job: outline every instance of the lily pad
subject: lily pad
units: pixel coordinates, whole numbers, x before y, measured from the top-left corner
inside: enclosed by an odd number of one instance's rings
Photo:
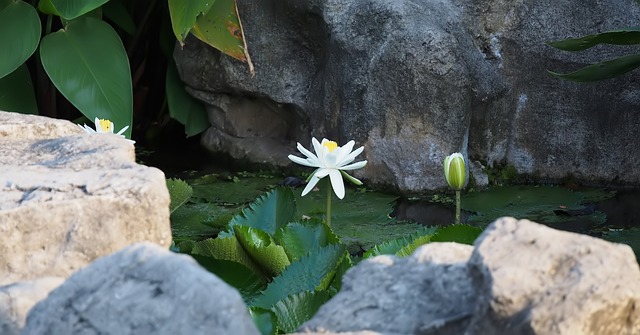
[[[510,216],[518,218],[523,218],[542,223],[557,223],[566,221],[567,217],[578,216],[585,220],[591,221],[594,225],[602,223],[602,215],[595,215],[584,206],[584,194],[559,187],[547,186],[503,186],[489,189],[484,191],[470,193],[463,196],[461,202],[461,209],[475,213],[468,218],[468,223],[488,224],[498,218],[504,216]],[[590,198],[597,198],[595,191],[591,191]]]
[[[617,243],[621,243],[629,245],[633,250],[636,256],[636,260],[640,260],[640,228],[635,227],[630,229],[610,231],[603,233],[602,238],[608,241]]]
[[[257,197],[272,188],[280,182],[282,179],[274,176],[250,176],[246,177],[230,176],[224,176],[216,174],[211,174],[188,182],[193,186],[193,195],[194,201],[203,201],[220,205],[235,207],[246,204],[252,201]]]
[[[194,204],[188,203],[178,208],[170,216],[172,232],[174,238],[182,239],[187,238],[195,240],[200,240],[215,236],[221,229],[225,228],[235,210],[206,203],[200,203]]]

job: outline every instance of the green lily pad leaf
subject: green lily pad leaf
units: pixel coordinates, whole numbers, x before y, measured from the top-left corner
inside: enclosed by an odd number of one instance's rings
[[[298,260],[309,252],[318,248],[323,247],[329,244],[336,244],[341,243],[339,239],[324,222],[317,220],[312,221],[311,220],[304,222],[293,222],[282,228],[274,235],[274,240],[280,245],[284,246],[284,250],[291,261]]]
[[[196,242],[191,252],[194,255],[200,255],[209,257],[220,260],[225,260],[235,262],[241,264],[249,269],[253,272],[261,275],[265,278],[269,278],[251,258],[247,252],[243,248],[238,241],[235,236],[222,238],[208,239],[200,242]]]
[[[192,256],[199,264],[210,272],[214,274],[227,283],[237,289],[245,301],[246,302],[250,301],[260,294],[260,293],[266,286],[266,280],[262,276],[257,274],[242,264],[232,261],[216,259],[211,257],[194,254]]]
[[[635,69],[640,66],[640,54],[633,54],[620,57],[609,61],[601,62],[587,66],[573,72],[564,74],[548,71],[551,74],[559,78],[579,82],[589,82],[607,79],[619,76]]]
[[[133,36],[136,31],[136,26],[134,21],[131,15],[125,6],[124,2],[122,2],[126,0],[110,0],[102,6],[104,16],[121,28],[128,34]]]
[[[174,33],[176,38],[181,45],[184,45],[184,40],[195,25],[198,17],[208,12],[217,0],[193,0],[189,1],[177,0],[169,0],[168,2],[169,12]]]
[[[330,286],[327,290],[329,292],[333,295],[337,294],[341,289],[344,275],[348,269],[350,269],[354,264],[354,263],[348,254],[340,263],[337,269],[333,279]]]
[[[167,188],[168,188],[171,200],[170,203],[170,212],[172,213],[178,208],[186,203],[193,194],[193,190],[189,184],[184,181],[180,179],[175,179],[171,178],[166,180]]]
[[[23,64],[14,71],[8,75],[0,79],[0,110],[11,112],[17,112],[25,114],[38,114],[36,99],[30,76],[29,71],[25,64]]]
[[[255,324],[262,335],[274,335],[278,334],[277,319],[276,315],[273,311],[262,308],[256,307],[250,307],[249,312]]]
[[[439,228],[435,234],[431,237],[431,242],[454,242],[464,244],[473,245],[478,236],[483,232],[482,228],[472,226],[464,224],[457,224],[450,226]]]
[[[180,78],[174,62],[169,62],[166,77],[166,91],[168,107],[170,116],[185,126],[185,133],[188,138],[201,133],[210,127],[208,116],[203,104],[187,93],[184,87],[184,84]]]
[[[35,8],[28,4],[22,1],[0,0],[0,39],[2,43],[0,50],[0,79],[13,72],[29,58],[35,51],[40,41],[41,31],[41,26],[39,17]]]
[[[287,225],[294,217],[296,210],[295,199],[291,189],[283,187],[278,187],[259,197],[239,214],[232,219],[229,224],[231,227],[236,225],[252,227],[263,231],[270,235],[274,235],[277,230]]]
[[[93,11],[110,0],[41,0],[38,6],[38,9],[47,14],[51,14],[60,16],[66,20],[72,20],[86,13]]]
[[[124,134],[127,138],[131,137],[133,106],[131,74],[127,54],[119,37],[112,27],[106,23],[90,17],[84,17],[69,22],[65,29],[45,36],[41,41],[40,54],[43,66],[54,85],[64,96],[90,120],[97,118],[111,120],[114,124],[117,131],[126,126],[131,126]]]
[[[178,208],[172,213],[170,218],[171,222],[172,234],[174,238],[187,238],[195,240],[200,240],[212,237],[225,228],[233,214],[232,210],[212,204],[205,203],[191,204],[189,203]]]
[[[571,38],[547,43],[548,45],[566,51],[580,51],[588,49],[596,45],[601,44],[626,45],[640,44],[640,28],[636,27],[624,28],[626,29],[613,30],[597,34],[590,35],[579,38]]]
[[[306,321],[310,320],[317,312],[321,306],[327,302],[331,297],[331,293],[324,291],[305,291],[290,295],[276,303],[271,309],[277,317],[278,325],[279,329],[286,333],[293,333]]]
[[[275,277],[259,297],[254,300],[250,305],[270,309],[279,301],[290,295],[306,291],[326,290],[329,286],[338,268],[338,266],[347,255],[343,245],[335,244],[331,244],[305,256],[287,267],[279,276]]]
[[[275,276],[281,273],[283,269],[290,264],[288,257],[283,247],[275,243],[269,234],[259,229],[247,226],[235,225],[234,230],[235,236],[245,250],[257,264],[271,276]]]
[[[235,0],[217,0],[206,14],[197,18],[196,24],[191,31],[192,34],[202,41],[230,56],[244,62],[250,62],[246,44],[244,40],[244,34],[237,10]],[[250,65],[251,70],[253,65]]]
[[[411,247],[414,249],[418,246],[429,242],[432,235],[437,231],[437,227],[429,227],[427,228],[421,228],[412,234],[407,236],[401,237],[383,242],[373,247],[366,252],[364,254],[362,258],[364,259],[381,255],[397,255],[400,251],[409,246],[417,239],[424,243]],[[407,248],[405,252],[410,251]]]
[[[640,229],[635,227],[634,228],[621,230],[603,232],[602,239],[612,242],[626,244],[630,246],[634,252],[637,260],[640,260]]]
[[[232,178],[226,179],[219,175],[215,174],[211,174],[189,181],[194,190],[193,199],[199,199],[208,202],[228,206],[238,206],[248,204],[267,191],[268,191],[281,180],[275,177],[262,176],[248,176],[250,177],[235,176]]]

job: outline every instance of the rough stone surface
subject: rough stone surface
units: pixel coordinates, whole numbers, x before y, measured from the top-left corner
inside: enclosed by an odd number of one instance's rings
[[[468,265],[479,297],[475,313],[468,331],[473,334],[576,334],[593,335],[640,334],[640,271],[632,250],[628,245],[616,244],[583,235],[558,231],[526,220],[500,219],[492,224],[475,243],[476,247]]]
[[[0,112],[3,130],[0,139],[0,234],[3,238],[0,247],[0,285],[47,276],[66,277],[98,257],[112,253],[134,242],[151,241],[164,246],[170,246],[169,197],[164,176],[160,170],[135,164],[134,146],[117,136],[86,134],[72,123],[47,118]]]
[[[85,268],[73,274],[67,281],[34,307],[29,313],[23,334],[159,334],[259,334],[239,293],[233,288],[200,266],[190,256],[175,254],[152,243],[139,243],[126,248],[112,255],[100,258]]]
[[[201,141],[212,150],[230,153],[234,157],[279,165],[290,163],[284,158],[295,150],[295,141],[309,146],[310,136],[334,138],[342,144],[351,139],[364,146],[368,166],[354,174],[370,183],[385,184],[407,192],[444,188],[441,167],[444,156],[457,151],[490,167],[505,163],[513,165],[518,172],[555,180],[571,174],[579,180],[640,184],[640,170],[633,168],[640,159],[640,148],[627,139],[640,138],[640,83],[631,75],[595,84],[578,84],[553,78],[545,70],[568,72],[586,64],[622,55],[630,49],[603,46],[579,53],[562,52],[547,46],[545,42],[634,25],[640,20],[640,8],[633,1],[473,0],[350,0],[238,0],[238,5],[256,73],[252,78],[246,66],[193,39],[174,53],[180,74],[192,94],[207,104],[212,125]]]
[[[612,243],[588,236],[559,231],[525,220],[503,218],[492,223],[476,241],[474,247],[434,243],[419,249],[407,259],[385,256],[380,256],[363,262],[348,271],[343,282],[343,289],[314,315],[300,330],[309,332],[318,331],[371,331],[386,334],[466,334],[473,335],[494,334],[589,335],[640,334],[640,269],[631,248],[626,245]]]
[[[63,282],[65,278],[57,277],[47,277],[32,281],[20,282],[0,287],[0,334],[7,335],[19,335],[24,327],[28,312],[36,303],[45,298],[49,293]]]
[[[339,294],[320,308],[314,318],[301,326],[302,331],[319,331],[323,329],[338,332],[369,330],[386,334],[421,334],[462,333],[474,309],[476,296],[467,273],[466,263],[471,255],[472,247],[453,243],[433,243],[419,248],[410,256],[403,259],[392,256],[380,256],[364,261],[354,268],[348,271],[343,280],[343,287]]]

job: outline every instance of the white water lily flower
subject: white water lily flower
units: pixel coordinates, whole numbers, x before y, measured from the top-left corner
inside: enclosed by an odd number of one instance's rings
[[[350,164],[359,154],[363,152],[364,147],[353,150],[355,143],[352,139],[342,147],[338,146],[336,142],[325,139],[320,142],[316,139],[312,137],[312,143],[314,148],[315,154],[306,149],[299,143],[297,143],[297,148],[306,158],[302,158],[292,155],[287,156],[289,159],[298,164],[317,168],[310,177],[309,181],[302,193],[302,196],[306,195],[313,189],[320,179],[329,176],[331,183],[333,189],[338,198],[343,199],[345,195],[345,189],[342,177],[343,176],[356,185],[362,185],[361,181],[349,175],[344,171],[358,169],[363,167],[367,164],[366,160]]]
[[[99,119],[97,116],[94,121],[95,125],[95,130],[85,124],[83,126],[77,125],[86,132],[92,134],[96,134],[107,133],[114,134],[114,125],[110,120],[104,119]],[[130,126],[126,126],[116,133],[115,134],[125,138],[123,134]],[[134,143],[136,142],[132,140],[127,140]]]

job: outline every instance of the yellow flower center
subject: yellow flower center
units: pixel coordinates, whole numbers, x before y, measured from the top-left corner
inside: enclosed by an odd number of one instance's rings
[[[329,153],[333,152],[338,146],[336,142],[332,141],[328,141],[323,144],[324,148],[325,146],[329,151]]]
[[[99,126],[103,132],[111,132],[111,124],[112,124],[110,120],[102,119],[100,119],[99,122]]]

